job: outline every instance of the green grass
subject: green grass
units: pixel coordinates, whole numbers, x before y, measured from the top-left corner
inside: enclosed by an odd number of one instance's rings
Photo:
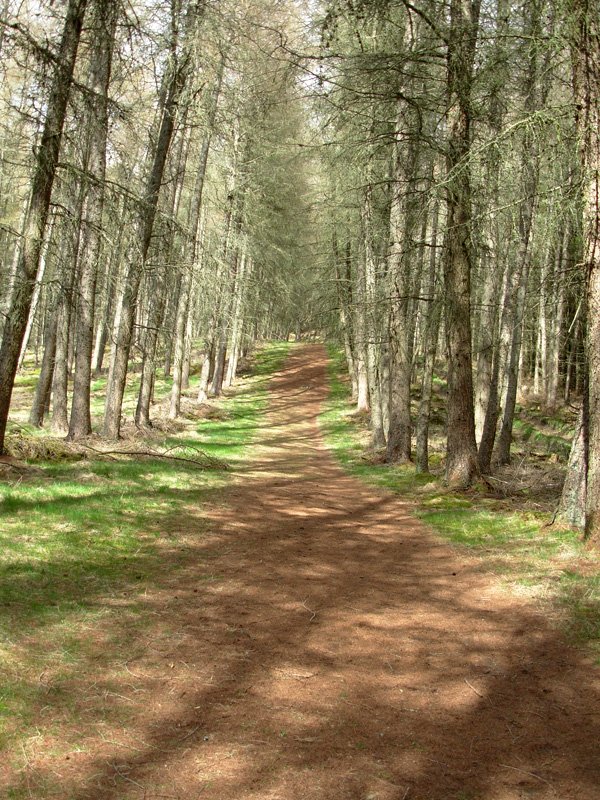
[[[543,452],[547,454],[556,454],[562,461],[567,462],[569,455],[571,446],[572,432],[567,428],[564,436],[557,433],[551,433],[538,429],[534,423],[516,418],[513,425],[514,434],[522,441],[534,444]]]
[[[348,472],[374,485],[400,492],[406,492],[418,485],[426,485],[435,479],[430,475],[417,475],[412,467],[396,466],[370,463],[365,457],[368,440],[368,432],[363,418],[355,414],[349,403],[349,388],[345,378],[345,356],[335,348],[329,347],[330,360],[328,366],[330,393],[323,412],[320,416],[320,425],[325,434],[328,445],[338,460]]]
[[[514,507],[509,511],[477,489],[464,495],[447,489],[439,476],[418,474],[413,467],[373,463],[368,450],[369,434],[364,416],[356,415],[350,403],[344,356],[337,348],[331,346],[329,368],[330,394],[320,420],[327,444],[346,471],[369,484],[397,493],[414,504],[414,513],[437,533],[457,547],[465,548],[484,559],[487,567],[503,577],[517,591],[528,594],[555,614],[567,633],[575,642],[589,644],[600,657],[600,579],[597,568],[597,555],[585,549],[579,534],[575,531],[546,527],[548,515],[522,511]],[[549,454],[564,445],[549,446],[550,434],[539,434]]]
[[[231,479],[226,469],[203,470],[174,461],[146,458],[121,460],[91,460],[36,464],[43,472],[12,483],[0,483],[0,746],[26,733],[44,692],[39,675],[50,669],[55,683],[87,662],[89,651],[85,633],[100,620],[115,619],[122,614],[143,625],[143,613],[136,600],[128,600],[125,608],[114,609],[112,598],[138,592],[159,579],[166,560],[174,570],[185,564],[186,548],[179,548],[177,533],[186,518],[194,517],[194,530],[202,529],[201,506]],[[199,449],[235,465],[249,457],[267,399],[267,384],[270,374],[280,366],[290,347],[287,343],[274,343],[258,352],[253,376],[217,404],[224,419],[199,419],[187,422],[182,433],[152,440],[151,446],[176,448],[175,454],[194,457]],[[128,387],[128,402],[133,400],[135,380]],[[158,397],[168,389],[168,381],[159,386]],[[102,390],[104,381],[96,381],[95,390]]]

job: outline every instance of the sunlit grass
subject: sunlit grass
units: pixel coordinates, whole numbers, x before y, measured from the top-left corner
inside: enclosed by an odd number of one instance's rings
[[[554,454],[558,456],[565,462],[568,460],[573,432],[568,428],[564,429],[562,433],[553,433],[539,429],[531,422],[515,418],[513,426],[515,434],[523,442],[530,442],[534,443],[542,450],[548,454]]]
[[[185,563],[185,547],[179,552],[178,531],[193,517],[195,531],[202,531],[202,504],[231,479],[229,469],[200,469],[196,465],[154,458],[117,460],[92,458],[73,462],[35,463],[43,471],[9,483],[0,482],[0,745],[26,733],[43,689],[38,676],[49,671],[58,683],[62,670],[71,670],[89,657],[86,633],[99,619],[113,621],[118,632],[120,614],[144,618],[135,598],[143,587],[158,582],[167,557],[173,568]],[[252,456],[252,446],[268,396],[268,376],[281,365],[289,349],[288,343],[274,343],[257,352],[254,373],[216,404],[220,418],[187,420],[181,432],[152,438],[151,449],[175,448],[174,455],[194,459],[200,450],[233,465]],[[113,605],[113,597],[134,593],[125,610]],[[157,383],[157,400],[168,391],[168,380]],[[128,387],[128,403],[135,393],[135,380]],[[104,378],[93,384],[96,392],[104,389]]]

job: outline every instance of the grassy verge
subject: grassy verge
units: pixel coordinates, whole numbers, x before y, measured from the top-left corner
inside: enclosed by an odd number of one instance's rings
[[[27,737],[39,720],[40,710],[58,703],[61,685],[71,676],[102,665],[120,645],[124,617],[132,624],[143,628],[145,612],[138,600],[146,587],[157,584],[162,570],[184,568],[188,551],[178,538],[184,517],[193,515],[196,531],[202,528],[202,505],[231,479],[227,469],[200,469],[180,462],[149,458],[117,460],[91,458],[77,461],[35,462],[35,470],[16,480],[0,482],[0,746],[14,746]],[[249,458],[266,400],[268,378],[281,364],[290,346],[276,342],[258,352],[252,375],[239,383],[235,391],[215,404],[216,414],[182,422],[177,433],[154,434],[152,448],[176,448],[177,454],[192,457],[199,449],[234,466]],[[112,631],[99,654],[97,638],[89,633],[99,630]],[[127,401],[131,404],[136,381],[129,386]],[[94,387],[97,394],[104,389],[102,380]],[[168,382],[160,383],[162,393],[168,392]]]
[[[578,534],[572,531],[546,527],[549,515],[520,510],[516,504],[509,510],[506,503],[479,490],[464,494],[448,491],[438,474],[417,474],[412,466],[392,466],[374,462],[369,458],[368,445],[369,437],[365,418],[356,415],[350,403],[343,354],[331,347],[329,370],[331,391],[320,421],[328,445],[345,470],[370,484],[395,492],[414,504],[415,514],[456,547],[465,548],[484,559],[486,566],[500,575],[517,592],[528,595],[550,612],[573,640],[591,646],[600,664],[600,579],[597,555],[585,549]]]

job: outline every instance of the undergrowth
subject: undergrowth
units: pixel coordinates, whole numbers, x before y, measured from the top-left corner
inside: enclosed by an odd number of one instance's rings
[[[230,480],[230,470],[214,468],[205,471],[179,461],[154,458],[110,460],[102,457],[71,461],[60,458],[36,462],[34,471],[0,483],[0,747],[28,736],[41,708],[51,706],[66,676],[94,668],[115,651],[109,640],[106,652],[98,653],[93,634],[99,624],[114,637],[114,647],[131,646],[118,641],[124,618],[143,629],[145,614],[142,598],[145,587],[156,584],[163,570],[184,568],[189,553],[182,539],[186,519],[194,519],[194,531],[202,528],[202,505]],[[193,458],[199,450],[234,468],[249,456],[267,398],[267,377],[281,365],[290,345],[274,342],[258,352],[251,376],[215,405],[219,413],[184,423],[177,434],[153,434],[152,447]],[[127,407],[132,407],[136,380],[127,386]],[[160,382],[157,401],[169,390],[168,380]],[[96,392],[104,392],[104,379],[94,383]],[[25,379],[20,382],[32,390],[35,382]]]
[[[486,567],[501,575],[517,592],[528,595],[554,615],[569,637],[577,643],[585,643],[593,649],[600,664],[600,578],[597,568],[597,555],[584,547],[579,534],[573,531],[548,526],[550,515],[521,510],[516,502],[509,507],[480,488],[466,493],[451,492],[444,484],[440,474],[418,474],[412,465],[393,465],[378,463],[369,449],[369,434],[365,417],[356,413],[351,405],[344,356],[337,348],[331,347],[329,366],[330,394],[320,418],[320,422],[327,444],[345,470],[368,483],[395,492],[413,504],[415,514],[456,547],[465,548],[485,560]],[[520,424],[529,426],[528,438],[537,437],[551,453],[564,449],[555,436],[536,429],[534,421]]]

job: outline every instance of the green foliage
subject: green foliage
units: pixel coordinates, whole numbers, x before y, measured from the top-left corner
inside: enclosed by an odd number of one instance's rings
[[[533,423],[519,419],[515,419],[513,427],[516,435],[524,442],[529,442],[535,445],[544,452],[548,454],[556,453],[565,463],[568,459],[571,446],[572,434],[572,429],[567,427],[564,435],[555,434],[541,430]]]

